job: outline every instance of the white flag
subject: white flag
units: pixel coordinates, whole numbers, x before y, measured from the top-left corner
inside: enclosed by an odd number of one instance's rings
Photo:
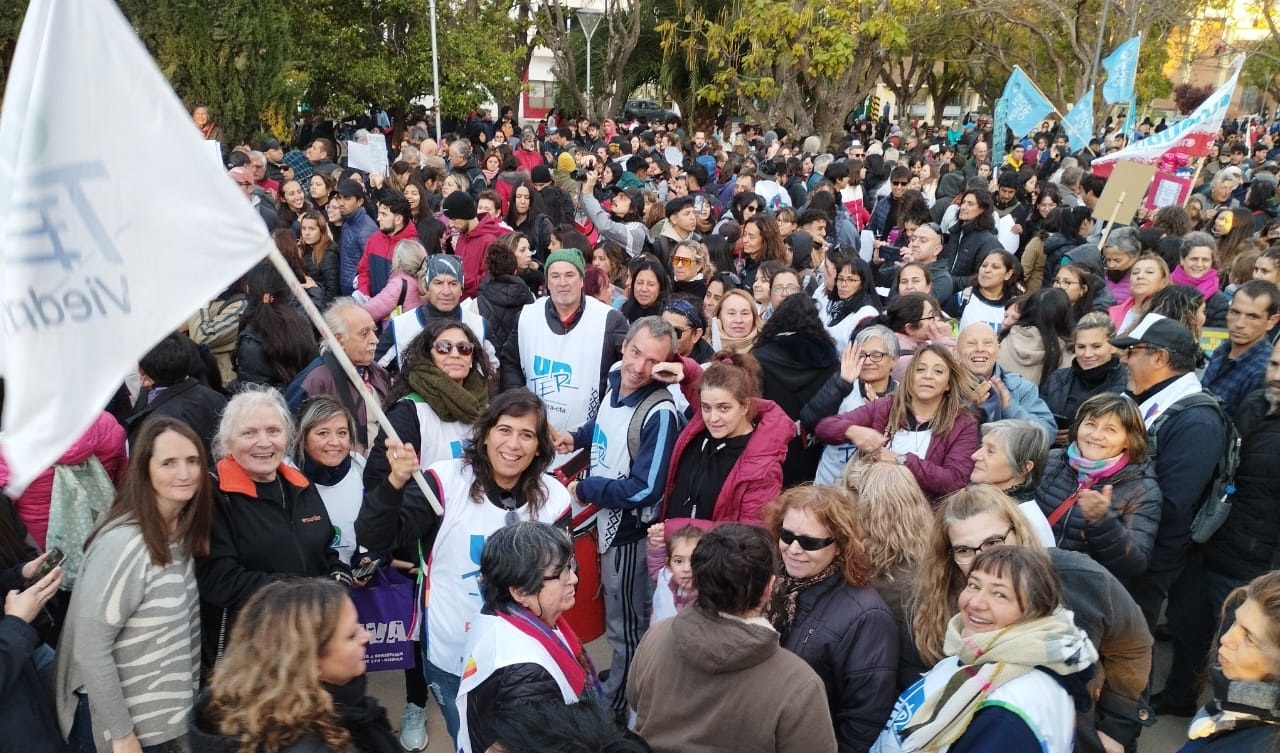
[[[195,126],[137,36],[111,0],[32,0],[17,45],[0,118],[0,371],[6,382],[0,446],[10,466],[12,484],[21,487],[57,458],[96,418],[127,372],[151,346],[265,255],[270,243],[261,219],[231,179],[211,162]]]

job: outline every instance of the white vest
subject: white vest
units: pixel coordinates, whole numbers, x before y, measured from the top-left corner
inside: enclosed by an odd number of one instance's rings
[[[316,488],[320,495],[333,525],[334,535],[331,545],[337,550],[342,562],[349,562],[357,547],[354,524],[362,505],[364,490],[362,477],[366,458],[353,451],[350,455],[352,460],[347,474],[337,483],[331,486],[316,484]]]
[[[456,702],[460,720],[460,727],[457,741],[459,753],[472,753],[467,717],[468,694],[496,671],[508,666],[532,663],[543,667],[559,686],[565,704],[576,703],[579,697],[557,663],[540,643],[499,617],[491,615],[477,615],[466,645],[466,658]]]
[[[430,466],[438,461],[461,458],[463,450],[470,436],[471,425],[464,422],[444,422],[429,404],[406,397],[401,400],[414,403],[420,426],[420,432],[418,448],[421,469],[425,471]]]
[[[478,586],[479,563],[486,538],[505,525],[507,512],[485,500],[477,503],[469,496],[474,477],[472,469],[461,460],[445,460],[434,464],[428,470],[439,483],[444,514],[431,551],[428,572],[430,599],[428,611],[428,658],[431,663],[453,674],[461,674],[466,636],[471,624],[483,605]],[[550,477],[544,477],[543,486],[547,493],[547,500],[537,519],[550,525],[562,517],[569,508],[570,500],[567,489]],[[530,520],[528,506],[521,506],[516,512],[521,522]]]
[[[995,689],[979,707],[1002,707],[1017,714],[1040,743],[1043,753],[1071,753],[1073,748],[1075,714],[1073,702],[1065,690],[1044,671],[1034,670]],[[898,753],[903,750],[899,736],[915,712],[930,695],[941,692],[945,683],[959,667],[958,657],[948,657],[939,662],[932,670],[900,695],[885,728],[871,749],[872,753]],[[949,746],[936,752],[943,753]]]
[[[417,308],[394,317],[391,321],[395,347],[379,362],[385,369],[390,363],[393,357],[399,366],[403,366],[404,354],[413,338],[420,334],[424,327]],[[487,335],[487,324],[478,312],[467,306],[459,304],[461,323],[466,325],[480,342],[484,343]]]
[[[835,485],[850,459],[857,451],[856,445],[847,442],[836,445],[827,445],[824,449],[815,476],[814,483],[820,485]],[[849,412],[865,404],[859,382],[855,382],[853,388],[840,404],[837,410],[837,415]]]
[[[991,326],[992,330],[999,333],[1002,327],[1006,307],[1002,305],[993,305],[987,302],[974,290],[961,313],[958,331],[962,331],[971,324],[980,323],[985,323]]]
[[[526,386],[544,401],[551,425],[562,431],[572,431],[593,418],[600,403],[601,366],[609,307],[587,295],[583,300],[584,310],[580,319],[570,332],[562,335],[553,333],[546,320],[546,307],[551,304],[545,299],[527,305],[522,309],[517,326],[520,349],[520,364],[526,379]]]

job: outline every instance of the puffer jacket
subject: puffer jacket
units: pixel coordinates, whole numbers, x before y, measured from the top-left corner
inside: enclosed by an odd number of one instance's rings
[[[849,587],[839,574],[798,594],[794,621],[781,637],[781,645],[805,660],[823,681],[840,753],[868,750],[880,732],[895,702],[898,653],[898,636],[893,614],[873,586]]]
[[[1043,243],[1043,275],[1040,281],[1041,287],[1049,287],[1053,286],[1053,280],[1064,259],[1071,249],[1084,243],[1084,239],[1077,236],[1067,236],[1060,233],[1052,233]]]
[[[724,481],[721,491],[715,502],[712,517],[713,522],[736,522],[762,525],[764,508],[776,499],[782,488],[782,463],[789,443],[796,433],[795,423],[780,406],[770,401],[757,398],[755,404],[758,420],[746,447]],[[681,457],[688,447],[706,428],[700,411],[696,411],[677,439],[671,455],[670,469],[679,469]],[[660,519],[667,520],[666,506],[676,482],[677,472],[669,473],[663,495],[663,513]],[[672,531],[681,526],[668,520]]]
[[[758,344],[751,350],[761,367],[762,397],[778,404],[792,420],[799,420],[806,404],[838,370],[839,362],[837,353],[829,337],[797,332],[781,334],[762,344]],[[789,485],[813,479],[824,447],[806,431],[792,439],[783,468],[784,485]]]
[[[1108,392],[1123,393],[1127,387],[1128,371],[1116,355],[1109,363],[1091,370],[1084,370],[1073,360],[1071,365],[1052,371],[1040,391],[1040,395],[1052,412],[1059,430],[1068,430],[1080,405],[1091,396]]]
[[[966,278],[975,274],[983,258],[989,253],[1003,248],[994,229],[979,229],[975,227],[976,220],[972,220],[952,229],[940,257],[947,262],[949,271],[954,279]]]
[[[1271,414],[1264,390],[1257,390],[1243,400],[1236,416],[1237,429],[1242,439],[1240,463],[1236,475],[1236,492],[1232,499],[1232,508],[1228,518],[1203,549],[1206,568],[1246,582],[1269,570],[1280,568],[1280,517],[1277,513],[1280,497],[1280,475],[1274,471],[1280,464],[1280,414]]]
[[[1161,516],[1162,495],[1151,462],[1145,461],[1127,465],[1114,475],[1100,480],[1090,488],[1100,492],[1107,486],[1113,486],[1110,510],[1094,523],[1088,523],[1077,505],[1073,505],[1052,528],[1060,548],[1087,553],[1123,581],[1147,572]],[[1050,452],[1043,477],[1036,491],[1036,502],[1047,517],[1078,489],[1077,473],[1069,464],[1065,448]]]
[[[127,463],[125,430],[111,414],[102,411],[88,429],[55,461],[55,465],[76,465],[96,456],[117,487],[123,480]],[[13,501],[19,518],[26,527],[32,538],[43,551],[45,547],[55,469],[51,466],[40,473]],[[8,485],[10,473],[6,460],[0,454],[0,489]]]
[[[476,300],[479,312],[488,325],[488,339],[495,343],[505,343],[511,331],[515,329],[522,309],[526,305],[535,301],[534,295],[522,279],[514,275],[487,275],[481,283]]]

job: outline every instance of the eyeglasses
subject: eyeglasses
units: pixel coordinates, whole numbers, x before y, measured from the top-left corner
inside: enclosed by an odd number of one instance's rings
[[[779,539],[785,546],[789,546],[793,543],[799,543],[800,547],[805,551],[817,551],[832,545],[836,540],[833,538],[821,538],[804,535],[796,534],[785,528],[779,528]]]
[[[578,574],[578,564],[576,558],[570,558],[565,564],[558,568],[554,573],[543,578],[544,582],[556,580],[564,581],[567,580],[566,573],[570,573],[574,575]]]
[[[873,351],[869,351],[861,354],[861,357],[872,363],[881,363],[889,354],[885,352]]]
[[[926,321],[939,319],[936,313],[932,315],[925,316],[918,319],[913,323],[921,323]]]
[[[696,259],[685,257],[675,256],[671,259],[673,267],[692,267],[696,263]]]
[[[677,340],[682,339],[689,330],[686,328],[677,327],[673,325],[672,328],[674,333]]]
[[[843,276],[837,276],[835,279],[837,283],[853,284],[861,282],[861,277],[854,275],[847,275]]]
[[[1054,280],[1054,286],[1059,288],[1070,287],[1074,285],[1078,285],[1082,284],[1075,280],[1058,278]]]
[[[791,295],[800,292],[801,288],[797,285],[776,285],[771,287],[771,292],[773,293],[785,295]]]
[[[1161,348],[1142,343],[1138,343],[1127,346],[1123,349],[1128,353],[1131,353],[1136,350],[1137,351],[1145,350],[1150,351],[1159,351],[1164,349]]]
[[[475,347],[472,343],[464,341],[454,342],[443,340],[437,340],[432,346],[436,353],[443,355],[449,355],[456,349],[459,355],[467,358],[473,354]]]
[[[987,549],[1002,545],[1013,530],[1012,525],[1003,535],[990,537],[976,547],[960,546],[954,546],[948,547],[948,553],[957,564],[964,565],[969,563],[980,553]]]

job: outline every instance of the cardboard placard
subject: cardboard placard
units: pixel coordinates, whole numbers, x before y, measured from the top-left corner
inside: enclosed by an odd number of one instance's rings
[[[363,144],[353,141],[347,141],[347,151],[348,167],[352,169],[360,170],[366,173],[373,172],[373,162],[370,148],[367,144]]]
[[[1105,221],[1118,225],[1127,225],[1132,221],[1150,186],[1157,169],[1155,165],[1149,165],[1125,160],[1116,163],[1092,214],[1094,222]]]

